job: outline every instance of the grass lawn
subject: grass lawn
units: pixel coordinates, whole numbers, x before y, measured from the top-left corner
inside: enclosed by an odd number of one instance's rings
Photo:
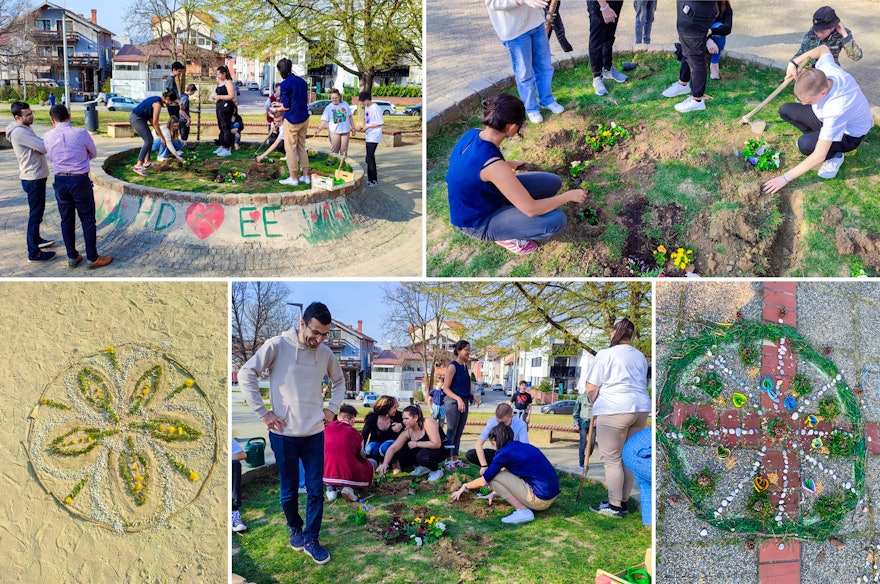
[[[491,506],[467,493],[456,503],[450,499],[449,492],[479,473],[474,466],[430,484],[421,476],[413,495],[407,494],[411,481],[405,473],[360,493],[371,507],[366,526],[353,523],[358,506],[340,498],[324,505],[321,541],[332,555],[329,564],[318,566],[306,554],[289,549],[287,526],[278,499],[278,478],[263,479],[244,486],[242,516],[249,531],[233,535],[233,548],[239,548],[232,561],[233,572],[257,584],[349,582],[420,583],[481,582],[516,583],[522,582],[571,583],[592,581],[597,567],[615,571],[643,562],[645,550],[651,544],[651,528],[642,525],[639,513],[633,513],[621,520],[592,514],[587,507],[605,498],[607,492],[601,484],[587,481],[579,502],[574,501],[580,477],[561,475],[562,494],[547,511],[537,512],[535,522],[519,525],[503,525],[499,519],[512,511],[512,507],[498,500]],[[437,516],[448,526],[443,539],[420,548],[409,542],[386,545],[381,536],[396,514],[407,518]],[[300,496],[301,514],[305,497]]]
[[[297,186],[280,185],[278,179],[287,178],[289,174],[283,155],[272,153],[261,163],[253,158],[258,144],[243,144],[241,150],[232,152],[232,156],[221,158],[212,153],[216,147],[213,142],[194,142],[187,146],[184,155],[187,163],[183,166],[172,157],[161,163],[155,163],[155,156],[151,156],[156,166],[144,177],[132,171],[137,159],[139,149],[133,149],[106,168],[109,174],[127,182],[157,188],[192,192],[219,193],[270,193],[306,190],[312,187],[304,183]],[[322,152],[309,151],[309,159],[312,173],[333,177],[338,161]],[[342,169],[350,172],[352,167],[348,164],[343,164]]]
[[[880,157],[880,131],[875,126],[855,153],[849,153],[837,179],[825,181],[812,170],[775,195],[762,195],[759,185],[803,160],[795,144],[801,133],[778,118],[778,106],[795,98],[790,87],[752,119],[769,122],[763,136],[768,146],[782,154],[780,171],[759,171],[734,153],[742,150],[746,140],[757,138],[739,119],[772,92],[782,80],[781,72],[723,58],[721,82],[709,80],[706,111],[680,115],[672,106],[682,98],[663,98],[660,92],[677,79],[678,62],[667,54],[619,54],[616,60],[637,63],[626,84],[610,83],[608,97],[594,95],[588,63],[554,74],[554,95],[567,111],[559,115],[548,115],[544,124],[526,126],[522,140],[507,141],[501,148],[506,158],[526,160],[527,169],[554,172],[563,178],[563,190],[582,187],[589,193],[584,205],[565,205],[568,227],[529,256],[514,256],[493,243],[474,240],[450,226],[445,178],[451,149],[466,129],[479,126],[479,111],[448,126],[427,144],[427,275],[441,277],[622,276],[684,276],[684,270],[674,266],[669,254],[680,247],[693,250],[691,269],[704,276],[803,276],[834,277],[864,274],[875,276],[880,268],[880,252],[874,242],[880,229],[880,211],[875,194],[880,183],[876,162]],[[609,126],[613,121],[627,129],[631,136],[596,153],[585,140],[599,123]],[[669,251],[659,262],[653,254],[662,245]]]

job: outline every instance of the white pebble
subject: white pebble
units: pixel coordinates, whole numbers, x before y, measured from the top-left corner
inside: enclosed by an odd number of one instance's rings
[[[703,529],[700,531],[700,535],[704,537],[707,536],[708,532],[707,529]]]

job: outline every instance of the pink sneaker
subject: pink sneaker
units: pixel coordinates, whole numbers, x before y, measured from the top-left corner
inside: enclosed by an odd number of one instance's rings
[[[494,242],[512,253],[519,255],[529,254],[537,250],[538,246],[534,241],[530,240],[513,239],[511,240],[502,240]]]
[[[133,169],[134,172],[138,174],[143,176],[147,176],[147,172],[145,168],[141,166],[135,166]]]

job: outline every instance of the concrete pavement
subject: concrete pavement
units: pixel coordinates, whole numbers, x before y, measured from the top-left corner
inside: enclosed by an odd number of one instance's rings
[[[257,277],[302,276],[418,276],[423,273],[422,248],[422,147],[420,139],[396,148],[380,148],[377,152],[380,186],[348,199],[350,210],[359,222],[358,227],[346,235],[311,243],[302,236],[275,239],[270,246],[263,237],[231,242],[194,241],[166,235],[161,230],[123,228],[109,219],[98,223],[98,249],[100,254],[114,256],[114,263],[98,270],[68,269],[60,233],[59,217],[50,180],[47,189],[47,202],[41,236],[57,241],[55,249],[59,257],[44,263],[28,263],[26,246],[27,200],[20,183],[17,162],[12,150],[0,150],[0,275],[8,277]],[[92,172],[97,174],[108,155],[140,146],[140,139],[112,139],[102,135],[94,135],[99,155],[92,163]],[[366,158],[364,141],[351,141],[349,155],[358,162]],[[326,148],[326,138],[308,141],[309,148]],[[12,120],[7,111],[0,114],[0,126],[5,127]],[[34,126],[37,135],[43,135],[50,127]],[[78,249],[83,250],[81,231],[77,225]]]
[[[484,2],[428,2],[426,8],[427,131],[430,138],[443,126],[475,108],[483,98],[513,85],[512,72],[509,55],[492,28]],[[733,33],[728,36],[726,51],[731,57],[754,61],[783,69],[800,44],[803,35],[811,26],[812,13],[824,3],[816,0],[740,0],[733,3],[734,17]],[[850,0],[833,6],[841,20],[851,31],[864,53],[862,61],[854,62],[842,54],[840,63],[857,80],[873,107],[875,119],[880,120],[880,38],[875,32],[880,29],[880,4],[875,0]],[[569,40],[575,49],[572,53],[563,53],[554,37],[550,42],[556,68],[572,67],[573,62],[587,62],[588,18],[584,1],[568,1],[559,6]],[[671,51],[676,38],[676,3],[672,0],[658,0],[650,50]],[[615,51],[634,50],[634,13],[631,2],[624,2],[616,37]]]

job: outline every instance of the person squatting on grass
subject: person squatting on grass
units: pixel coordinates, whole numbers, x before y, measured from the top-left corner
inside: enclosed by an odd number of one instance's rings
[[[234,83],[231,79],[227,66],[221,66],[216,69],[216,79],[217,85],[215,89],[210,95],[211,100],[216,101],[216,114],[219,132],[219,146],[213,153],[221,157],[230,156],[234,140],[232,132],[232,120],[235,106],[234,101],[236,96]]]
[[[634,324],[626,317],[614,324],[609,347],[597,353],[588,373],[586,390],[593,407],[592,413],[596,421],[597,442],[604,467],[605,479],[608,490],[608,500],[590,507],[592,511],[609,516],[621,518],[627,513],[627,503],[633,487],[634,475],[622,464],[622,449],[627,439],[646,426],[646,422],[651,410],[651,400],[647,390],[647,362],[644,355],[631,344],[634,336]]]
[[[335,499],[337,487],[341,487],[342,497],[351,502],[355,502],[359,499],[352,488],[361,488],[369,486],[372,482],[374,470],[377,465],[375,460],[367,459],[362,448],[361,434],[352,426],[357,416],[357,409],[347,404],[342,404],[337,419],[326,426],[325,433],[323,483],[328,486],[327,491],[328,499]]]
[[[446,177],[451,223],[466,234],[477,239],[494,242],[515,254],[533,253],[538,247],[533,239],[550,238],[566,226],[566,215],[558,208],[568,202],[581,203],[587,198],[584,190],[576,189],[557,194],[562,185],[561,179],[556,175],[544,172],[513,173],[524,161],[506,161],[500,149],[501,142],[518,134],[525,124],[525,110],[522,101],[508,94],[500,94],[483,102],[482,130],[472,129],[465,133],[452,150],[448,171]]]
[[[622,83],[627,80],[627,76],[617,71],[612,64],[613,45],[615,40],[617,21],[623,5],[623,0],[587,0],[586,4],[589,17],[589,59],[593,77],[593,86],[596,94],[602,96],[608,93],[603,80],[613,80],[618,83]]]
[[[499,424],[488,434],[496,453],[486,469],[481,469],[482,476],[464,484],[461,488],[450,495],[453,500],[458,500],[466,490],[489,486],[503,499],[514,507],[514,511],[500,520],[504,523],[513,524],[528,522],[535,519],[533,510],[545,510],[553,503],[560,493],[559,479],[555,469],[543,453],[533,445],[515,440],[513,430],[505,424]]]
[[[821,178],[830,179],[836,176],[844,160],[844,153],[856,150],[874,123],[869,103],[856,82],[850,75],[834,63],[833,56],[827,46],[821,45],[792,60],[796,66],[800,66],[810,59],[816,59],[815,67],[798,72],[794,92],[800,103],[785,103],[779,109],[779,116],[800,130],[803,134],[798,140],[798,148],[807,158],[790,170],[763,184],[763,192],[775,193],[799,176],[820,165],[818,174]]]
[[[278,182],[285,185],[296,186],[301,182],[305,184],[311,184],[309,163],[306,145],[306,136],[308,129],[309,113],[307,108],[308,96],[308,89],[304,80],[292,72],[292,61],[287,58],[282,58],[277,62],[276,67],[283,80],[279,88],[279,100],[272,104],[272,111],[280,111],[284,113],[284,134],[286,161],[289,172],[289,177]],[[298,180],[298,165],[303,173]]]
[[[713,24],[718,21],[721,13],[719,8],[720,2],[711,2],[695,0],[677,0],[677,28],[682,54],[682,62],[678,81],[662,92],[664,97],[675,97],[691,93],[690,97],[675,105],[675,109],[682,113],[705,110],[704,97],[707,79],[707,53],[718,53],[718,48],[714,41],[710,38]]]
[[[158,137],[153,141],[152,150],[158,152],[157,158],[157,162],[164,162],[170,154],[175,157],[179,162],[183,163],[183,159],[179,152],[183,145],[180,139],[180,123],[177,117],[172,115],[169,118],[166,123],[158,128],[156,134],[161,133],[165,139],[161,141]]]
[[[813,16],[813,27],[805,33],[799,50],[793,55],[792,60],[821,45],[828,46],[836,64],[840,65],[839,56],[842,49],[852,61],[859,61],[863,55],[862,49],[855,42],[852,32],[844,26],[832,8],[828,6],[823,6],[816,11]],[[790,62],[787,70],[786,77],[793,77],[797,71],[796,67]]]
[[[376,400],[373,406],[373,411],[366,415],[362,428],[361,434],[366,456],[378,462],[382,462],[388,449],[395,442],[404,428],[401,412],[398,411],[398,402],[393,396],[383,395]]]
[[[564,112],[564,107],[557,103],[552,93],[552,80],[554,71],[551,60],[550,46],[544,27],[544,10],[548,5],[548,0],[485,0],[490,20],[497,35],[509,52],[520,99],[524,102],[528,118],[533,123],[539,123],[543,121],[539,106],[556,114]]]
[[[137,162],[133,169],[135,173],[146,176],[146,170],[153,166],[149,159],[150,153],[153,148],[153,135],[149,128],[150,124],[157,131],[158,137],[162,144],[167,147],[166,140],[163,134],[160,130],[159,117],[162,106],[171,104],[177,99],[177,95],[171,90],[166,90],[161,97],[151,96],[140,102],[131,112],[129,118],[129,123],[131,127],[144,142],[139,153]]]
[[[467,421],[469,410],[469,405],[475,401],[479,404],[479,400],[471,391],[471,380],[468,370],[470,359],[470,344],[464,340],[460,340],[453,345],[453,354],[455,358],[447,367],[444,378],[443,390],[446,396],[444,403],[444,408],[446,416],[448,444],[451,449],[449,453],[450,461],[454,464],[459,455],[460,442]]]
[[[403,471],[412,468],[411,476],[417,476],[428,475],[428,481],[434,482],[443,477],[443,470],[438,467],[447,455],[444,443],[445,437],[437,422],[431,418],[425,418],[420,406],[413,405],[405,407],[402,414],[404,429],[393,444],[386,451],[383,462],[376,469],[380,475],[384,475],[392,461],[398,461]]]
[[[280,480],[280,501],[290,533],[289,544],[294,551],[305,551],[318,565],[330,561],[330,553],[318,542],[323,515],[324,427],[331,423],[342,402],[345,391],[345,379],[338,361],[329,346],[323,342],[329,334],[333,317],[324,303],[314,302],[305,309],[299,327],[267,340],[241,368],[238,377],[242,392],[247,402],[266,425],[272,450],[275,455]],[[307,496],[304,522],[298,511],[298,487],[300,480],[300,460],[304,469]],[[258,384],[258,376],[269,370],[271,412],[265,405]],[[322,386],[324,377],[331,379],[332,389],[328,406],[324,408]]]
[[[331,153],[339,155],[343,160],[346,156],[352,127],[351,122],[352,113],[349,104],[341,100],[341,95],[338,89],[334,88],[330,92],[331,104],[325,108],[317,131],[327,128],[331,146]]]
[[[497,405],[494,416],[488,420],[475,443],[475,448],[470,450],[465,454],[468,462],[480,466],[480,475],[484,473],[493,459],[495,454],[494,450],[483,448],[492,430],[500,424],[509,426],[514,434],[514,440],[528,444],[528,428],[525,422],[513,414],[513,409],[509,403],[503,402]]]

